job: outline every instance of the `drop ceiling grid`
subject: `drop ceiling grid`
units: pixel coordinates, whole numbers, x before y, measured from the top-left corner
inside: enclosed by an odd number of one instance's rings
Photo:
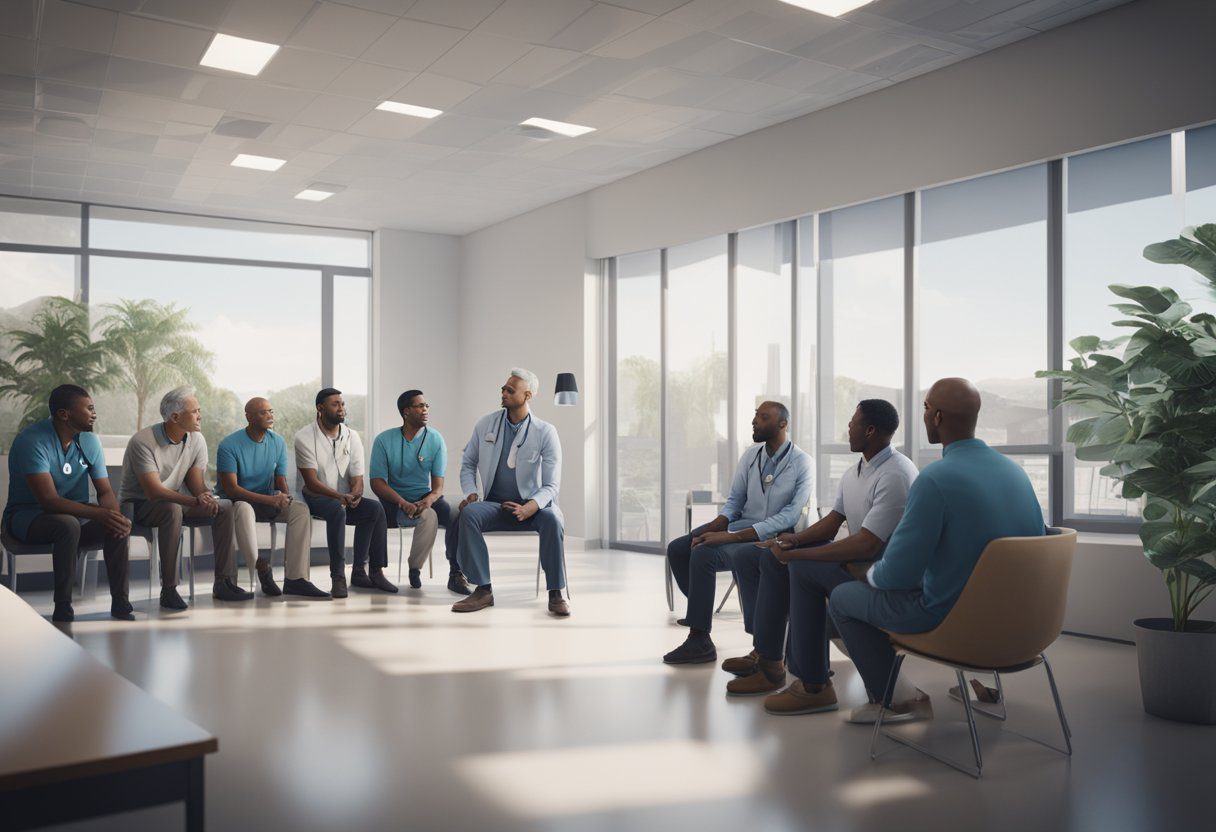
[[[0,192],[259,218],[463,233],[731,138],[861,95],[1115,5],[1127,0],[878,0],[838,21],[771,0],[345,0],[9,0],[0,5]],[[284,45],[257,79],[202,67],[197,62],[217,31]],[[597,127],[580,138],[539,141],[516,134],[514,126],[533,115]],[[432,122],[374,110],[386,97],[446,111]],[[238,152],[287,159],[278,172],[235,169],[228,164]],[[324,203],[303,203],[293,194],[318,181],[346,187]]]

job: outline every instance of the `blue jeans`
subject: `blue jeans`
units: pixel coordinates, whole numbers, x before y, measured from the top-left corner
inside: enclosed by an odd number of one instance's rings
[[[387,530],[385,512],[381,502],[364,497],[354,508],[346,508],[339,500],[304,492],[303,496],[312,514],[326,522],[327,540],[331,576],[345,575],[345,529],[347,525],[356,526],[353,551],[353,566],[360,570],[370,559],[373,569],[382,569],[387,566]]]
[[[521,523],[498,502],[477,501],[468,505],[460,512],[457,557],[458,564],[470,583],[479,586],[490,584],[489,554],[484,533],[499,531],[536,531],[540,537],[539,556],[546,578],[546,585],[549,590],[559,590],[566,586],[564,563],[564,518],[554,505],[541,509]]]
[[[753,644],[762,658],[771,661],[780,660],[784,654],[788,659],[790,672],[807,684],[825,684],[830,676],[827,621],[828,600],[835,587],[854,580],[841,563],[800,560],[782,564],[770,551],[764,551],[760,560],[761,579]],[[787,618],[789,626],[787,643],[786,638]]]
[[[836,587],[831,593],[829,604],[830,613],[864,682],[871,701],[889,704],[894,680],[889,678],[895,659],[895,654],[886,631],[897,633],[920,633],[934,629],[945,616],[926,611],[922,602],[922,590],[881,590],[859,581],[850,581]]]
[[[449,564],[449,572],[453,575],[460,573],[457,557],[459,530],[459,513],[454,513],[449,503],[441,495],[431,507],[436,513],[439,525],[445,529],[445,554]],[[404,513],[399,507],[391,512],[389,527],[410,528],[417,523],[415,519],[406,517]]]

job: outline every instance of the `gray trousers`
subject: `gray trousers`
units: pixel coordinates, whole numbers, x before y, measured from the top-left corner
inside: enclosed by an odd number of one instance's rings
[[[465,507],[460,513],[457,560],[467,580],[477,586],[490,584],[489,554],[483,533],[497,531],[536,531],[540,537],[540,561],[546,576],[546,585],[549,590],[563,589],[566,584],[564,568],[564,524],[559,513],[551,507],[541,509],[531,517],[521,522],[495,502],[477,501]]]
[[[67,514],[41,514],[31,521],[24,542],[31,544],[51,544],[54,582],[54,600],[57,604],[71,601],[78,553],[82,547],[95,548],[97,543],[102,543],[108,583],[112,598],[126,600],[128,593],[128,563],[129,537],[116,538],[108,534],[102,522],[86,520]]]
[[[210,518],[213,531],[216,581],[226,578],[236,579],[237,573],[234,543],[234,513],[231,501],[218,498],[219,511],[212,519],[209,515],[207,508],[202,506],[188,507],[167,500],[143,500],[134,502],[134,520],[142,525],[157,527],[162,589],[177,587],[177,572],[180,538],[184,518]]]

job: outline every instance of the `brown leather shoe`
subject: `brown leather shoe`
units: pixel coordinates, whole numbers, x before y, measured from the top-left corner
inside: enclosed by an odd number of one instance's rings
[[[548,601],[548,610],[550,614],[559,617],[566,617],[570,615],[570,610],[568,602],[563,597],[559,596],[555,598],[551,596]]]
[[[838,710],[838,705],[835,690],[829,681],[819,692],[810,692],[799,679],[781,692],[768,696],[764,703],[765,711],[775,715],[787,715],[806,714]]]
[[[494,605],[494,601],[492,591],[482,588],[478,588],[469,596],[455,603],[451,608],[453,612],[461,613],[477,611]]]
[[[729,658],[723,661],[721,668],[725,671],[734,675],[742,677],[756,673],[758,668],[759,655],[757,650],[753,650],[745,656]]]
[[[727,694],[733,696],[746,696],[768,694],[781,689],[785,682],[785,669],[783,661],[770,662],[762,660],[757,663],[757,672],[731,680],[727,685]]]

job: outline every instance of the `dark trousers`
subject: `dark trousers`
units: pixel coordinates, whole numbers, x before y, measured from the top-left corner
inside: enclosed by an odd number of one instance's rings
[[[128,593],[128,571],[129,537],[116,538],[108,534],[102,522],[86,520],[67,514],[42,514],[33,519],[23,542],[31,544],[52,544],[54,603],[70,603],[78,555],[81,549],[95,549],[101,543],[112,599],[126,600]]]
[[[365,497],[354,507],[345,507],[341,501],[329,497],[313,495],[305,492],[303,496],[312,514],[325,521],[331,576],[345,575],[345,529],[349,524],[355,527],[353,554],[353,567],[360,571],[369,560],[373,569],[382,569],[387,566],[387,524],[384,508],[379,501]]]
[[[841,563],[799,560],[784,565],[766,550],[759,561],[762,574],[755,633],[753,644],[763,659],[778,660],[782,658],[784,646],[791,673],[807,684],[826,684],[830,675],[829,658],[828,601],[837,586],[855,580]],[[784,645],[787,619],[789,624],[788,644]]]
[[[743,612],[744,630],[753,634],[761,581],[761,557],[771,554],[751,541],[713,546],[690,547],[694,535],[690,534],[673,540],[667,548],[667,557],[677,584],[688,600],[687,619],[690,627],[707,631],[712,627],[713,604],[717,572],[731,571],[735,579]]]

